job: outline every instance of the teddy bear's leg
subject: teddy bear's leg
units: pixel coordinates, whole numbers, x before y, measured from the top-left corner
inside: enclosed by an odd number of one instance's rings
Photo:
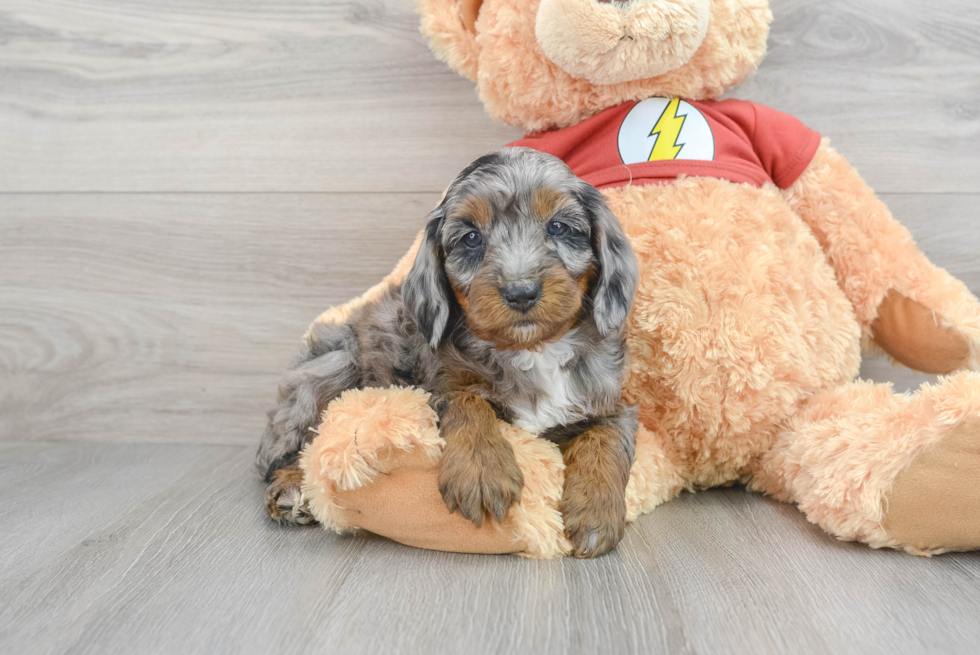
[[[366,389],[347,391],[330,405],[312,443],[304,449],[298,464],[304,473],[302,490],[314,517],[328,529],[341,532],[362,528],[404,544],[428,549],[477,553],[514,553],[533,558],[559,557],[571,551],[571,545],[565,537],[559,508],[565,467],[558,446],[500,421],[500,433],[512,449],[525,480],[520,503],[512,506],[503,520],[486,520],[478,527],[455,511],[450,513],[439,490],[439,466],[446,444],[440,434],[437,417],[429,405],[429,395],[417,389],[393,387],[389,389]]]
[[[626,522],[633,522],[641,515],[650,512],[660,505],[676,497],[684,489],[692,486],[686,481],[693,477],[683,466],[670,457],[670,449],[665,435],[655,428],[649,429],[641,423],[635,435],[635,455],[626,489]]]
[[[862,328],[866,350],[878,346],[896,361],[923,372],[945,374],[959,370],[980,368],[980,303],[961,282],[931,263],[917,247],[909,232],[892,217],[888,209],[843,157],[824,141],[805,173],[784,194],[790,205],[814,232],[835,271],[839,284],[853,305]]]
[[[503,521],[487,520],[479,527],[446,507],[438,488],[439,463],[445,446],[426,393],[411,388],[349,390],[331,404],[314,440],[303,452],[298,463],[303,472],[302,493],[314,518],[328,529],[339,532],[364,529],[408,545],[437,550],[483,553],[514,553],[533,558],[548,558],[570,554],[574,548],[566,536],[560,509],[566,467],[558,446],[501,421],[501,433],[512,447],[525,480],[520,503],[512,507]],[[627,522],[676,496],[687,485],[683,469],[670,457],[664,434],[639,426],[635,438],[635,457],[625,492]]]
[[[841,539],[861,541],[875,547],[891,547],[922,555],[980,548],[980,373],[961,373],[936,385],[925,385],[915,394],[894,394],[891,385],[855,382],[813,397],[781,429],[771,450],[755,465],[748,487],[753,490],[766,492],[785,502],[796,502],[810,520]]]

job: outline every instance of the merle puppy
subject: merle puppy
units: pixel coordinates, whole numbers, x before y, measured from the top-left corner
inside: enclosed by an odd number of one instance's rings
[[[458,175],[429,221],[414,265],[403,284],[389,289],[382,298],[356,310],[345,324],[316,324],[309,333],[306,355],[284,378],[256,459],[267,480],[267,510],[272,519],[299,524],[312,521],[300,494],[301,474],[295,463],[328,403],[346,389],[411,384],[429,392],[446,444],[438,475],[440,491],[448,507],[480,527],[487,513],[499,521],[520,498],[524,480],[512,449],[499,432],[498,418],[559,443],[567,467],[561,509],[576,556],[593,557],[611,550],[622,537],[625,525],[625,490],[632,462],[637,421],[635,408],[620,401],[626,358],[623,328],[631,307],[637,276],[635,257],[619,223],[595,188],[575,177],[560,159],[529,149],[511,147],[479,158]]]

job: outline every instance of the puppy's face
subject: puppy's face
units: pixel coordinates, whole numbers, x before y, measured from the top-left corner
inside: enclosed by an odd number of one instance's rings
[[[463,171],[453,184],[427,227],[426,240],[405,285],[406,301],[430,342],[437,343],[442,330],[436,323],[441,315],[440,294],[460,306],[469,329],[477,336],[493,343],[497,349],[527,349],[559,338],[583,316],[592,316],[604,334],[621,326],[630,308],[637,269],[627,240],[596,189],[577,179],[559,159],[532,150],[512,148],[485,156]],[[436,298],[434,305],[420,298]]]
[[[544,177],[520,189],[506,187],[500,178],[475,184],[447,204],[442,236],[445,272],[456,299],[463,309],[469,329],[480,338],[494,343],[498,349],[523,349],[560,338],[577,320],[596,263],[590,241],[591,231],[587,213],[560,176]]]

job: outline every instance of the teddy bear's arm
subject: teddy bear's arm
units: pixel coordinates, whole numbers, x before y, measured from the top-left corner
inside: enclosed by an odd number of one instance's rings
[[[784,192],[786,200],[814,232],[835,271],[839,284],[851,302],[862,328],[864,347],[878,346],[894,359],[912,368],[929,373],[946,373],[965,368],[977,369],[980,362],[980,304],[963,283],[931,263],[919,249],[908,231],[892,217],[886,206],[841,155],[831,148],[825,139],[802,176]]]

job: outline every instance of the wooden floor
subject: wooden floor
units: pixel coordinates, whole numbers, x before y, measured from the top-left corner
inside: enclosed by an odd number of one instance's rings
[[[539,562],[416,551],[370,536],[338,537],[317,529],[283,529],[263,519],[260,484],[248,465],[278,380],[311,317],[373,284],[401,255],[451,176],[476,156],[520,135],[486,117],[470,85],[433,58],[418,35],[412,0],[0,0],[0,608],[0,653],[657,653],[976,653],[980,642],[980,553],[925,559],[835,542],[790,507],[734,488],[684,496],[632,525],[618,551],[600,560]],[[776,16],[768,58],[755,78],[732,93],[792,113],[834,140],[912,231],[927,254],[980,292],[980,6],[973,0],[923,4],[914,0],[772,0]],[[929,377],[869,361],[862,374],[910,390]]]

